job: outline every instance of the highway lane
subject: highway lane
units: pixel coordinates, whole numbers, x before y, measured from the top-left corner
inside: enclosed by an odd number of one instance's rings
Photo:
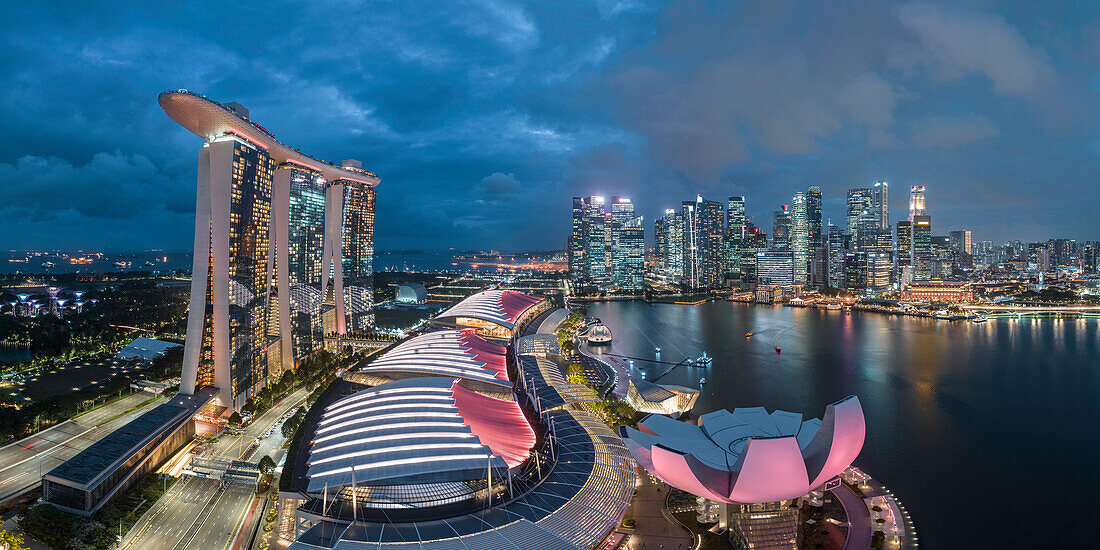
[[[150,394],[137,392],[109,405],[100,408],[73,420],[69,420],[16,442],[0,447],[0,502],[22,493],[39,484],[42,475],[103,437],[138,416],[165,402],[163,397],[138,409],[117,418],[111,419],[148,399]]]
[[[228,484],[223,488],[217,480],[186,476],[156,502],[134,528],[127,533],[119,550],[176,549],[232,550],[237,539],[250,533],[255,522],[262,520],[262,503],[255,494],[255,486],[235,483]],[[305,390],[298,390],[285,398],[247,427],[241,435],[223,434],[213,446],[216,455],[239,460],[241,450],[279,423],[286,412],[302,403],[309,393]],[[260,457],[278,450],[285,440],[277,428],[270,437],[260,438],[260,446],[257,451],[245,456],[245,460],[257,461]]]

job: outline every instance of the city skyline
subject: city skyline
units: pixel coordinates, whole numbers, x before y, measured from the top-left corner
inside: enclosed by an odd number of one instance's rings
[[[306,31],[266,38],[258,49],[251,38],[221,31],[220,19],[195,8],[139,7],[124,18],[109,7],[90,18],[72,18],[67,10],[34,5],[8,7],[10,62],[1,110],[10,130],[0,141],[0,176],[9,186],[0,227],[9,236],[3,248],[101,247],[187,249],[193,224],[193,202],[186,187],[196,176],[186,137],[161,120],[148,95],[173,87],[196,89],[221,101],[237,101],[253,109],[278,138],[341,158],[358,158],[396,185],[381,196],[378,242],[386,249],[425,248],[561,249],[565,244],[552,237],[567,220],[562,209],[541,205],[590,193],[648,198],[638,213],[651,221],[687,196],[752,196],[757,204],[786,204],[794,190],[820,185],[827,217],[838,223],[843,191],[885,179],[895,184],[890,210],[903,211],[909,186],[926,185],[944,226],[969,227],[984,240],[1094,239],[1088,205],[1097,198],[1091,177],[1100,167],[1095,150],[1092,41],[1099,33],[1087,4],[1061,4],[1053,10],[1033,10],[1025,2],[989,5],[800,6],[794,19],[779,6],[624,2],[541,7],[500,4],[440,8],[422,22],[405,21],[398,5],[351,12],[343,19],[387,31],[365,37],[348,35],[347,26],[306,7],[256,11],[245,25],[266,26],[293,19]],[[31,38],[60,27],[47,46]],[[500,231],[521,219],[529,230]],[[877,32],[849,33],[848,25]]]

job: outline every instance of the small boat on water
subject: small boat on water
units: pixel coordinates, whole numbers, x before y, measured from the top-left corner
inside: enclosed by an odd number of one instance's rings
[[[826,305],[826,310],[841,310],[842,306],[839,304],[833,303],[831,303]]]
[[[745,334],[745,336],[746,338],[751,337],[756,333],[754,332],[749,332]]]
[[[988,317],[979,314],[971,318],[971,321],[975,323],[983,323],[988,321]]]
[[[707,378],[703,377],[699,380],[699,384],[701,385],[705,385],[707,380],[705,379]]]
[[[779,354],[781,353],[781,349],[780,347],[776,347],[775,350],[777,354]]]
[[[654,349],[655,353],[661,353],[661,348],[659,347],[655,347]]]

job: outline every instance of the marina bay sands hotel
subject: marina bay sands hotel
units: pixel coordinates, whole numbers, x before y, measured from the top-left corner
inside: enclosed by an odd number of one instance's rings
[[[377,176],[352,159],[337,166],[306,155],[277,141],[270,132],[249,119],[248,110],[236,103],[222,104],[185,90],[162,92],[158,103],[171,118],[204,140],[199,154],[192,282],[180,394],[190,395],[203,388],[216,388],[216,404],[237,410],[270,380],[322,348],[324,335],[367,329],[372,323],[373,233]]]

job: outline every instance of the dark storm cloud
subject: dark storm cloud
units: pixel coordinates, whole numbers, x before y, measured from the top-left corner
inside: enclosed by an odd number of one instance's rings
[[[380,249],[443,246],[514,248],[561,248],[568,228],[569,197],[578,193],[634,196],[648,219],[698,192],[715,199],[745,193],[751,213],[761,218],[806,185],[822,185],[829,215],[838,216],[843,189],[886,177],[894,184],[894,207],[902,212],[907,185],[925,184],[937,228],[971,227],[977,238],[1099,237],[1087,206],[1097,198],[1092,182],[1100,140],[1094,124],[1100,26],[1088,5],[875,3],[598,1],[551,4],[495,1],[383,3],[193,3],[12,3],[1,9],[5,55],[0,57],[0,181],[8,192],[0,209],[0,248],[50,246],[190,247],[197,147],[202,142],[162,114],[154,99],[162,89],[191,88],[219,101],[238,101],[281,140],[323,159],[356,158],[380,174],[376,242]],[[1022,208],[1027,221],[1008,222]]]

